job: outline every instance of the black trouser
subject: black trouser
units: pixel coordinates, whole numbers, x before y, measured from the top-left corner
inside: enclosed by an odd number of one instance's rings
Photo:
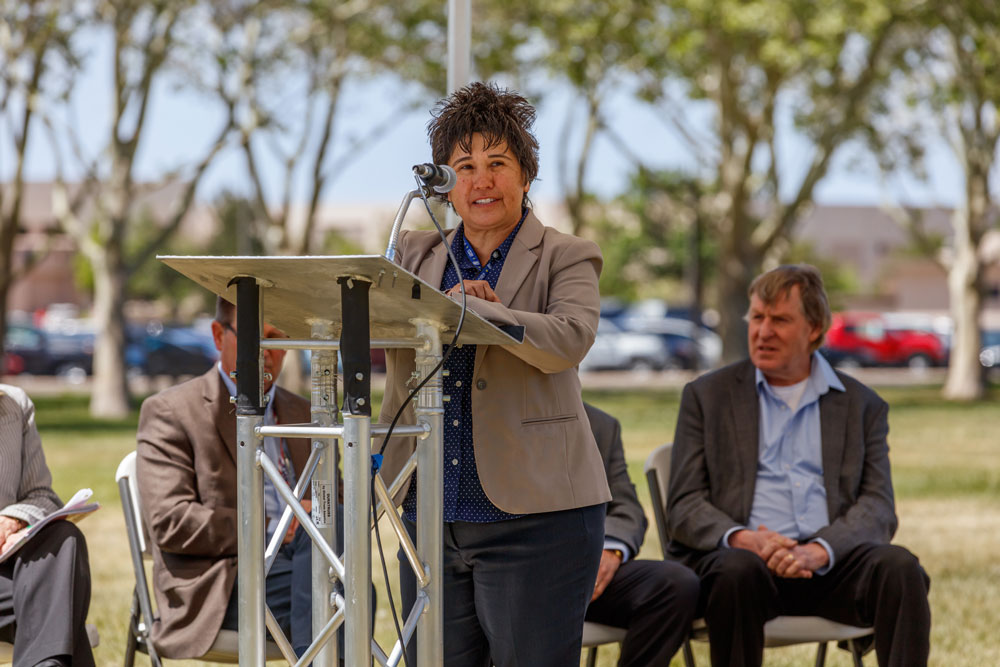
[[[827,574],[809,579],[784,579],[771,574],[762,560],[750,551],[738,549],[718,549],[702,557],[693,567],[702,580],[699,606],[708,626],[712,664],[722,666],[761,665],[763,655],[765,622],[779,615],[816,615],[847,624],[873,627],[878,664],[884,666],[917,667],[927,664],[929,649],[930,611],[927,597],[930,581],[916,557],[899,545],[861,545],[847,554]]]
[[[666,667],[689,634],[696,612],[699,590],[698,577],[692,570],[674,561],[630,560],[620,567],[600,597],[589,604],[585,620],[627,629],[627,634],[622,646],[619,667]]]
[[[604,504],[570,510],[528,515],[515,519],[490,523],[453,522],[444,524],[443,594],[444,598],[444,664],[448,667],[477,667],[489,665],[491,660],[499,667],[579,667],[584,616],[593,589],[603,545]],[[416,598],[416,582],[407,560],[400,552],[400,577],[404,614],[409,612]],[[415,641],[410,641],[410,665],[414,665]],[[415,536],[415,524],[405,521],[411,536]]]
[[[50,660],[79,667],[91,667],[95,664],[85,625],[90,600],[91,588],[88,554],[85,538],[74,523],[58,519],[46,527],[9,559],[0,566],[0,639],[14,642],[14,667],[30,666]]]

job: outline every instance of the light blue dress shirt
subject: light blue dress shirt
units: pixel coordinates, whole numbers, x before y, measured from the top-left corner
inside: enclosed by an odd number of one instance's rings
[[[844,387],[827,361],[819,353],[814,353],[808,378],[797,406],[793,409],[771,387],[760,370],[756,369],[756,384],[759,402],[759,455],[753,502],[747,528],[753,530],[764,524],[768,529],[798,540],[807,538],[829,524],[823,473],[819,398],[831,390],[844,391]],[[819,543],[829,554],[829,564],[815,573],[824,575],[834,565],[834,554],[829,544],[820,537],[809,541]],[[723,537],[723,545],[727,546],[730,535],[743,527],[728,530]]]

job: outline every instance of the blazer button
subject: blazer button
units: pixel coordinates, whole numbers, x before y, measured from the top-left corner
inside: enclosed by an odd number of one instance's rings
[[[479,379],[476,383],[476,387],[480,390],[484,390],[487,386],[487,381],[484,379]]]

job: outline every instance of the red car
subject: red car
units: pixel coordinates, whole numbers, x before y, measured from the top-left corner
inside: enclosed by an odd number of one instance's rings
[[[834,366],[907,366],[913,368],[921,368],[946,365],[948,360],[948,349],[942,339],[932,332],[915,329],[891,328],[881,314],[870,312],[844,312],[833,315],[832,324],[821,351]]]

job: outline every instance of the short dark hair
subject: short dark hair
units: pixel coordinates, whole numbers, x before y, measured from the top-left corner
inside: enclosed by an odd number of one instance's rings
[[[222,324],[228,324],[232,325],[235,318],[235,305],[226,300],[222,296],[217,296],[216,300],[215,315],[215,320]]]
[[[820,347],[831,324],[831,313],[821,274],[814,266],[807,264],[781,265],[758,276],[751,284],[748,290],[748,297],[757,296],[765,305],[773,304],[778,298],[787,294],[795,286],[799,287],[802,309],[807,322],[812,326],[820,328],[820,335],[811,348],[812,352]]]
[[[517,160],[524,176],[526,184],[533,182],[538,175],[538,142],[531,129],[536,117],[536,110],[522,95],[491,83],[475,82],[457,90],[437,103],[431,113],[433,117],[427,127],[435,164],[447,164],[456,146],[470,152],[472,136],[477,133],[482,134],[488,148],[504,143]]]

